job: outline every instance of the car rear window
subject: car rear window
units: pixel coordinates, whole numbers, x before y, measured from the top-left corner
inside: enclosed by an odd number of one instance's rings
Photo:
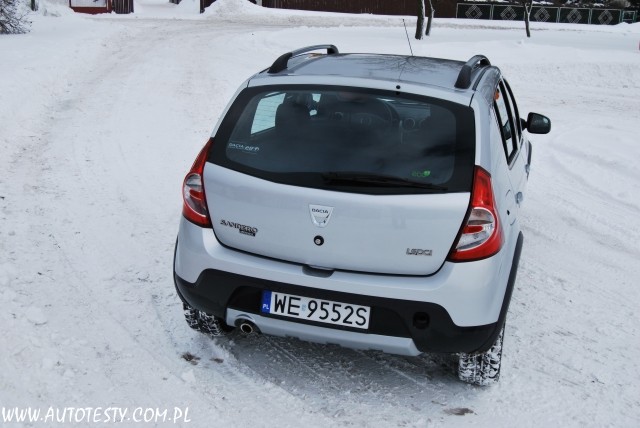
[[[470,191],[475,145],[474,115],[470,107],[437,99],[359,88],[315,86],[302,87],[297,85],[284,87],[261,87],[245,89],[232,105],[215,136],[209,161],[228,168],[263,179],[286,184],[350,192],[380,194],[395,194]]]

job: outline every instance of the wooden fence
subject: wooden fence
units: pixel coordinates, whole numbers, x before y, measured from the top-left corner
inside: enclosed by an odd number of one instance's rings
[[[388,0],[317,0],[262,0],[263,7],[290,9],[351,13],[364,13],[388,15],[405,15],[416,16],[418,8],[416,0],[396,0],[392,1]]]

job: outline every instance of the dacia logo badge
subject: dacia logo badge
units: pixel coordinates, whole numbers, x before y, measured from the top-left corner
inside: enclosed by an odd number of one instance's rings
[[[328,223],[330,219],[331,215],[333,211],[333,207],[324,206],[316,205],[311,205],[310,203],[309,208],[312,220],[315,225],[319,227],[325,227]]]

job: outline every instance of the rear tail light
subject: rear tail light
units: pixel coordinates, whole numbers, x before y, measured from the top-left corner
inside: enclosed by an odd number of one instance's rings
[[[191,169],[184,179],[183,188],[183,215],[186,219],[199,226],[208,228],[213,226],[212,225],[207,206],[203,178],[203,172],[209,149],[213,141],[211,138],[200,152]]]
[[[482,168],[476,166],[474,173],[473,185],[469,213],[457,240],[449,255],[448,260],[456,262],[474,261],[490,257],[499,252],[504,242],[504,237],[496,206],[490,174]]]

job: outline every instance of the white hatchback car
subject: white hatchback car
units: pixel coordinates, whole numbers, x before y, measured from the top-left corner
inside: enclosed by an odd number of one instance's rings
[[[548,117],[533,113],[521,120],[512,91],[499,70],[480,54],[466,62],[410,56],[367,54],[340,54],[334,45],[308,47],[282,55],[269,68],[249,78],[236,93],[184,181],[184,205],[175,252],[174,279],[190,327],[215,336],[237,327],[245,333],[255,332],[411,356],[426,352],[458,354],[458,376],[464,381],[482,386],[498,379],[505,319],[514,284],[523,241],[518,219],[531,163],[531,146],[526,133],[548,133],[551,127]]]

